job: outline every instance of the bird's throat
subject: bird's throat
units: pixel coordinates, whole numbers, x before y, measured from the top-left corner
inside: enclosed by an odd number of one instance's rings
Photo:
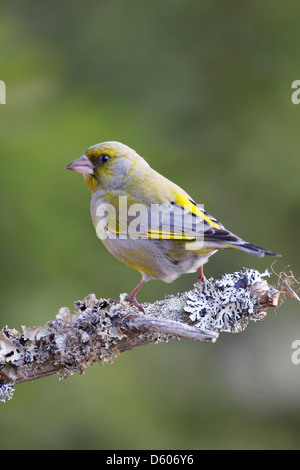
[[[85,180],[87,185],[93,194],[97,189],[97,180],[95,176],[93,175],[88,174],[84,175]]]

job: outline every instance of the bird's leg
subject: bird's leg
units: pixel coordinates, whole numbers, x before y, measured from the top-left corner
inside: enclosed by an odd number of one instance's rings
[[[135,288],[128,296],[126,300],[128,302],[134,305],[143,313],[145,313],[143,308],[142,305],[139,304],[136,299],[136,295],[139,290],[145,282],[144,280],[141,280],[137,286]]]
[[[203,272],[203,266],[200,266],[200,271],[199,276],[197,282],[200,283],[204,284],[205,286],[206,279]]]

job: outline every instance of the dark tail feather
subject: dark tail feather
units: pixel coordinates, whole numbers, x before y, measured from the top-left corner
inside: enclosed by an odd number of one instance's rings
[[[245,241],[233,233],[228,231],[225,227],[223,227],[219,224],[223,228],[216,229],[213,227],[209,227],[204,233],[204,241],[212,244],[213,245],[216,241],[216,249],[220,249],[220,245],[227,248],[233,248],[241,250],[257,257],[264,257],[265,255],[277,257],[280,257],[281,255],[258,246],[252,244]]]
[[[224,243],[226,246],[242,250],[243,251],[253,255],[257,257],[263,257],[266,255],[268,256],[281,257],[281,255],[258,246],[252,244],[247,242],[232,242],[229,244]]]

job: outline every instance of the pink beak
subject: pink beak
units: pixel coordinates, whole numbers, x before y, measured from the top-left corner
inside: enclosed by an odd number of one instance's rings
[[[84,155],[70,163],[66,168],[83,174],[94,174],[94,166],[90,160]]]

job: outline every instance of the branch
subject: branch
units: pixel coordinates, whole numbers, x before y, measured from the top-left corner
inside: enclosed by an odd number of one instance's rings
[[[83,373],[87,367],[94,363],[111,363],[119,354],[138,346],[182,337],[200,341],[215,342],[221,332],[239,332],[244,330],[250,321],[258,321],[264,319],[267,307],[276,307],[280,292],[276,289],[270,288],[263,278],[270,275],[267,271],[261,275],[257,270],[243,268],[240,272],[224,275],[218,280],[211,279],[202,284],[196,284],[191,291],[167,297],[152,304],[144,304],[145,315],[141,314],[135,307],[126,302],[124,293],[119,302],[105,299],[97,299],[94,294],[88,295],[84,300],[75,302],[75,313],[71,314],[70,310],[65,307],[61,308],[53,321],[48,321],[44,326],[29,328],[22,325],[23,333],[4,327],[0,333],[0,401],[11,399],[15,384],[37,379],[58,373],[64,378],[75,372]]]

